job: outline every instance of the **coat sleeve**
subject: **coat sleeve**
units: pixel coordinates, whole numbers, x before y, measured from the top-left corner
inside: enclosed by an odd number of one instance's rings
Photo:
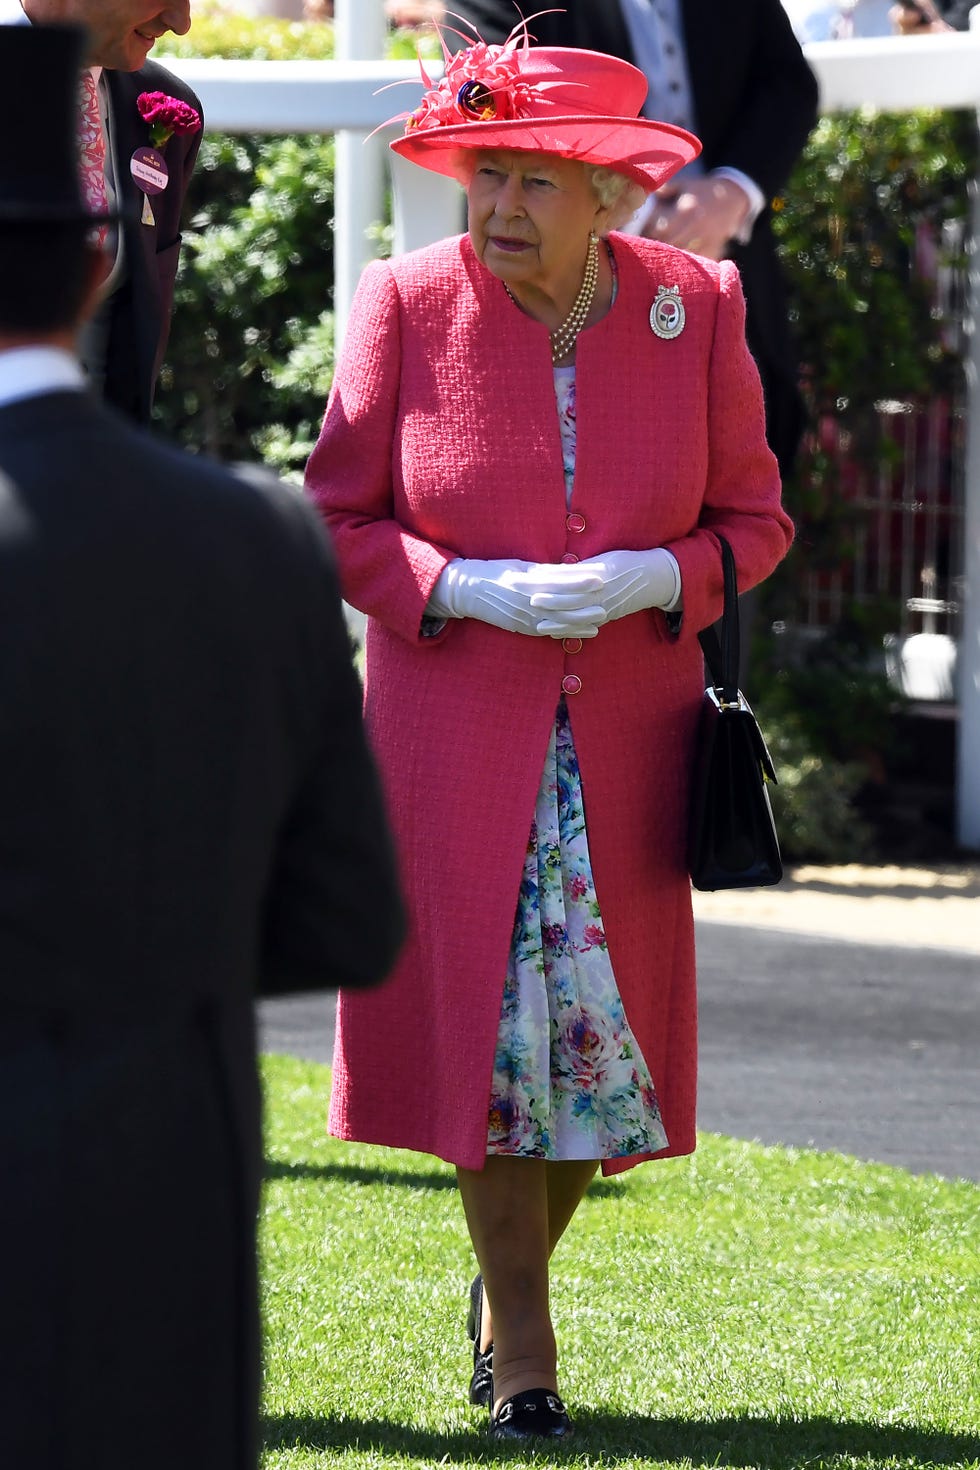
[[[745,341],[745,305],[738,269],[728,261],[720,263],[716,321],[708,372],[708,467],[705,491],[697,528],[689,535],[667,545],[681,568],[684,611],[681,635],[691,637],[720,617],[724,597],[720,549],[713,531],[724,535],[734,550],[740,592],[746,590],[767,577],[789,549],[792,539],[792,522],[781,506],[781,485],[777,462],[767,443],[762,392],[758,371]]]
[[[299,551],[296,568],[309,619],[309,701],[315,713],[311,750],[280,832],[265,905],[260,992],[265,995],[333,986],[365,987],[383,980],[394,962],[404,935],[405,919],[394,854],[380,783],[362,724],[360,683],[355,671],[332,558],[322,531],[309,509],[297,497]]]
[[[306,488],[330,530],[340,567],[342,597],[410,641],[418,640],[426,604],[441,570],[457,554],[414,533],[406,525],[407,515],[396,516],[394,472],[401,380],[401,318],[397,287],[389,264],[376,261],[365,270],[355,296],[321,432],[306,469]]]
[[[818,117],[818,85],[780,0],[760,0],[754,7],[753,31],[740,96],[730,100],[726,117],[715,118],[717,89],[710,88],[712,70],[727,65],[724,55],[716,54],[704,43],[686,42],[705,46],[700,55],[690,56],[692,78],[700,77],[701,87],[695,86],[698,120],[704,129],[705,161],[709,167],[725,166],[741,170],[757,183],[768,201],[784,188]]]

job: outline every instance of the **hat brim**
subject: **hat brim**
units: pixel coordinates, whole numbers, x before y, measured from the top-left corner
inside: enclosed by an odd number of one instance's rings
[[[391,142],[391,150],[423,167],[467,183],[464,151],[501,149],[552,154],[610,168],[629,178],[650,192],[660,187],[702,151],[700,141],[686,130],[650,120],[591,115],[565,116],[551,120],[522,118],[413,129]]]

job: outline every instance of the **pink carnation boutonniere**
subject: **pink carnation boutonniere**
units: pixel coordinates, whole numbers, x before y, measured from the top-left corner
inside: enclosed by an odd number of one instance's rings
[[[193,134],[200,130],[202,124],[200,115],[196,109],[181,100],[160,92],[144,92],[137,98],[137,105],[143,119],[149,125],[151,142],[155,148],[163,148],[172,136]]]
[[[198,110],[181,100],[160,92],[144,92],[137,97],[137,104],[140,114],[149,127],[150,143],[135,149],[130,162],[131,173],[145,196],[141,220],[143,224],[153,226],[155,222],[150,196],[161,193],[166,187],[169,179],[168,165],[161,151],[174,135],[190,135],[200,131],[202,124]]]

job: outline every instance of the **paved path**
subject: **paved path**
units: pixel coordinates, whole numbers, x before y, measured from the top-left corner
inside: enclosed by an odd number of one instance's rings
[[[799,869],[784,889],[748,894],[696,895],[701,1017],[700,1127],[741,1138],[840,1151],[867,1160],[980,1181],[980,904],[974,902],[979,874],[905,874],[886,891],[879,873],[802,879]],[[333,998],[326,994],[261,1003],[262,1048],[330,1062]]]

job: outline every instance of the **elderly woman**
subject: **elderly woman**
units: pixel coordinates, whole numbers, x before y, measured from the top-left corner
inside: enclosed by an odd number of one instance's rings
[[[392,148],[425,167],[458,177],[468,192],[468,234],[364,271],[307,483],[334,536],[346,599],[367,614],[365,712],[385,778],[412,916],[410,944],[384,992],[340,994],[330,1128],[339,1137],[428,1152],[453,1163],[480,1273],[470,1289],[471,1402],[487,1402],[497,1437],[563,1436],[572,1426],[558,1394],[556,1343],[549,1311],[549,1258],[600,1165],[606,1175],[695,1149],[696,1020],[693,921],[684,847],[689,774],[704,676],[697,633],[719,616],[723,591],[717,531],[733,546],[743,588],[761,580],[786,552],[791,534],[765,433],[759,378],[744,343],[742,294],[735,267],[609,231],[699,150],[689,133],[637,117],[647,82],[629,63],[587,51],[532,48],[516,33],[503,47],[477,44],[451,58]]]

